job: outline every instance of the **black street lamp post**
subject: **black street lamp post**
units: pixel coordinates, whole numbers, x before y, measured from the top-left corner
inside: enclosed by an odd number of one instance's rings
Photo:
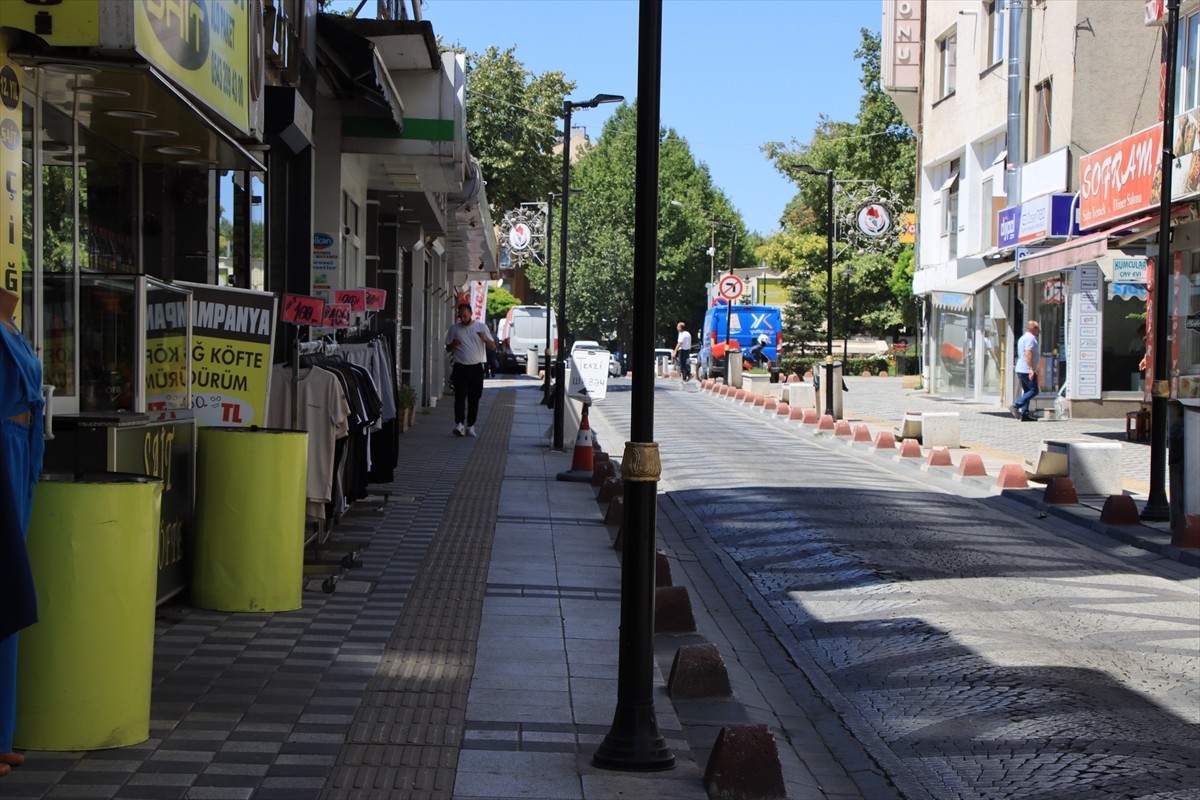
[[[834,193],[835,179],[833,170],[819,170],[809,165],[801,164],[796,166],[797,171],[812,175],[825,175],[827,182],[827,285],[826,310],[827,345],[825,387],[827,413],[834,415],[833,360],[833,274],[834,252]]]
[[[576,102],[568,100],[563,100],[563,112],[564,124],[560,235],[560,254],[558,316],[559,345],[556,359],[554,400],[553,449],[563,450],[565,391],[565,343],[569,340],[566,307],[566,270],[569,197],[571,134],[571,121],[572,111],[577,108],[593,108],[603,103],[623,102],[624,96],[598,94],[589,100]]]

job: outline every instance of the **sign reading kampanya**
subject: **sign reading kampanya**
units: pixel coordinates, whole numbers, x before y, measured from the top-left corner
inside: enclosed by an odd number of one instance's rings
[[[249,113],[251,90],[249,83],[249,20],[247,0],[132,0],[135,28],[135,47],[142,56],[232,124],[248,134],[250,129]]]
[[[276,310],[275,296],[270,293],[181,282],[176,283],[192,291],[193,313],[193,338],[191,364],[192,401],[198,426],[244,427],[265,424]]]

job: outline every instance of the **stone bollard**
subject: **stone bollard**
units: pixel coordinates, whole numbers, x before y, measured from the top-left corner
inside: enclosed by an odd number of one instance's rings
[[[617,466],[615,462],[610,459],[606,459],[600,462],[594,462],[593,467],[593,473],[591,483],[592,486],[597,488],[601,487],[606,479],[617,476]]]
[[[873,442],[873,448],[877,451],[884,451],[893,452],[896,446],[893,433],[887,430],[876,432]]]
[[[657,587],[655,593],[654,634],[679,634],[696,632],[696,625],[687,588],[682,586]]]
[[[952,466],[952,461],[947,447],[934,447],[929,451],[926,462],[922,468],[939,467],[948,467]]]
[[[659,550],[656,551],[655,572],[655,588],[672,586],[673,582],[669,560],[665,551]]]
[[[1028,482],[1026,472],[1024,468],[1018,464],[1006,464],[1002,466],[997,478],[996,487],[1002,489],[1024,489],[1028,488]]]
[[[623,523],[623,496],[619,495],[611,498],[606,511],[604,521],[606,526],[617,527],[621,527]]]
[[[623,480],[618,477],[612,477],[606,479],[601,487],[596,500],[603,506],[606,506],[614,497],[623,496]]]
[[[1054,505],[1061,504],[1078,504],[1078,499],[1073,481],[1068,477],[1054,477],[1049,480],[1044,493],[1043,502]]]
[[[766,724],[744,724],[723,727],[718,735],[705,769],[704,785],[709,797],[724,800],[784,800],[787,794],[776,742],[772,732]]]
[[[897,461],[904,458],[920,458],[922,455],[920,444],[916,439],[906,438],[901,441],[898,455],[895,457]]]
[[[834,425],[833,432],[835,436],[840,437],[853,435],[849,421],[845,420],[837,420]]]
[[[672,699],[722,698],[732,696],[732,689],[726,666],[716,645],[711,643],[682,646],[678,649],[674,658],[667,683],[668,692]]]
[[[801,421],[803,425],[817,425],[819,420],[816,410],[813,408],[804,408]]]
[[[788,403],[780,401],[776,407],[776,416],[786,418],[790,417],[791,410]]]
[[[1100,522],[1109,525],[1135,525],[1140,524],[1140,516],[1135,500],[1130,496],[1121,494],[1119,495],[1111,495],[1106,499],[1100,515]]]
[[[866,424],[861,424],[853,428],[852,443],[865,442],[871,442],[872,439],[869,428]]]
[[[817,431],[828,431],[833,432],[835,428],[833,417],[829,414],[824,414],[817,421]]]
[[[968,453],[963,455],[958,466],[956,477],[959,479],[967,477],[986,477],[987,473],[984,464],[980,455],[976,453]]]

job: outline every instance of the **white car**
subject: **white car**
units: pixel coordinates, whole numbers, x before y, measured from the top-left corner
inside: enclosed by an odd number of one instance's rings
[[[608,370],[610,377],[619,377],[624,374],[624,369],[623,365],[616,355],[610,352],[609,357],[609,368]]]

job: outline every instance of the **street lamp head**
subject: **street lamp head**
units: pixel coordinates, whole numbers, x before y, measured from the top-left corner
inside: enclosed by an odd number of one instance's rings
[[[594,108],[600,104],[620,102],[624,100],[623,96],[607,94],[599,94],[586,101],[577,101],[564,100],[563,106],[565,111],[581,108]]]
[[[827,176],[832,174],[832,170],[821,170],[807,164],[794,165],[794,169],[807,174]]]

